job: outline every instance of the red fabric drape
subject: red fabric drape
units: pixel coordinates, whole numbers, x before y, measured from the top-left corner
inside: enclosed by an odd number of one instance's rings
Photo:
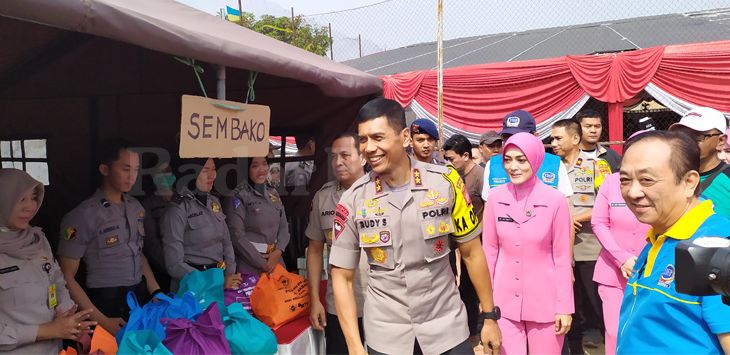
[[[444,120],[457,128],[478,132],[501,128],[501,119],[505,114],[518,109],[525,109],[532,113],[539,122],[563,111],[582,97],[583,91],[573,78],[562,57],[539,61],[530,61],[471,66],[448,69],[444,71]],[[383,77],[386,97],[393,99],[406,106],[415,98],[428,112],[435,113],[437,109],[437,71],[423,71],[399,74]]]
[[[444,118],[446,122],[458,128],[477,133],[500,127],[502,115],[518,109],[526,109],[535,116],[538,123],[565,110],[586,93],[609,104],[609,139],[620,141],[623,137],[623,102],[634,97],[651,81],[670,94],[696,105],[712,107],[730,113],[730,40],[712,43],[659,47],[607,55],[582,55],[520,62],[487,64],[449,69],[444,71]],[[384,94],[407,107],[414,99],[433,115],[437,113],[437,75],[434,70],[384,76]]]
[[[730,112],[730,41],[722,41],[713,43],[682,45],[668,47],[655,75],[652,82],[665,91],[678,98],[697,105],[712,107],[723,112]]]

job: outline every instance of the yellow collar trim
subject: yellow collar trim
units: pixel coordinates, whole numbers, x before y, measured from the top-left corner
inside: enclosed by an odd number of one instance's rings
[[[702,202],[683,215],[679,220],[666,231],[663,235],[667,237],[679,240],[684,240],[689,239],[704,222],[709,217],[714,213],[712,201],[707,200]],[[654,232],[652,227],[648,232],[647,237],[648,241],[652,244],[655,244],[659,238]]]

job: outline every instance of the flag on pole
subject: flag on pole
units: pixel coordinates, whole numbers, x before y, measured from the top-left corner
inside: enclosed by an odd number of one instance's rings
[[[240,11],[236,9],[229,6],[226,6],[226,18],[228,21],[235,22],[240,22],[240,18],[241,16]]]

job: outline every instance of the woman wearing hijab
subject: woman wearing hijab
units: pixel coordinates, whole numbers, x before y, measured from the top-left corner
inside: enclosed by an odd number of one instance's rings
[[[164,257],[167,270],[171,277],[171,290],[176,291],[179,286],[179,281],[188,273],[194,270],[202,271],[213,268],[223,268],[226,276],[225,288],[237,288],[241,281],[240,275],[236,273],[236,262],[231,240],[219,200],[210,193],[217,175],[214,159],[208,159],[184,159],[179,168],[183,170],[193,170],[194,174],[189,177],[182,178],[182,187],[173,198],[171,203],[162,215],[160,226],[164,248]],[[183,183],[188,180],[188,187]]]
[[[639,222],[636,217],[629,209],[621,193],[621,186],[619,172],[606,177],[596,196],[591,219],[592,228],[602,247],[600,254],[595,266],[593,279],[598,285],[598,292],[602,302],[605,331],[605,355],[612,355],[616,353],[616,349],[620,309],[627,280],[631,275],[638,256],[646,244],[646,237],[650,226]],[[639,131],[631,136],[627,141],[642,133],[647,131]]]
[[[281,257],[283,251],[289,243],[290,237],[284,207],[276,190],[266,184],[268,172],[268,163],[265,157],[248,158],[248,178],[235,189],[234,195],[224,201],[229,229],[236,254],[239,271],[243,273],[256,274],[272,271],[276,264],[283,264]]]
[[[58,354],[62,339],[77,340],[81,332],[90,332],[89,327],[97,323],[88,321],[91,310],[77,312],[77,307],[70,298],[63,275],[53,256],[49,243],[41,229],[29,225],[30,220],[35,216],[43,200],[44,192],[43,184],[35,180],[23,171],[15,169],[0,169],[0,352],[22,354]]]
[[[498,321],[503,336],[502,353],[507,355],[526,354],[528,348],[542,354],[560,354],[565,335],[570,328],[574,306],[573,300],[570,235],[572,224],[569,207],[563,194],[541,182],[536,176],[536,172],[541,165],[545,154],[542,142],[531,133],[518,133],[507,139],[502,152],[503,164],[511,181],[490,191],[483,217],[483,246],[494,287],[494,301],[501,309],[501,317]]]

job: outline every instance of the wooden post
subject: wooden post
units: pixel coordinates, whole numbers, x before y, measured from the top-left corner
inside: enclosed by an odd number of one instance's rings
[[[437,8],[438,25],[437,40],[437,57],[438,75],[437,92],[438,97],[437,108],[439,137],[438,148],[440,152],[444,136],[443,135],[443,0],[437,0],[438,3]]]
[[[332,30],[331,23],[328,23],[329,35],[329,40],[330,54],[331,60],[334,60],[333,55],[333,45]]]
[[[242,5],[242,1],[240,0],[238,0],[239,19],[240,24],[243,28],[244,27],[244,23]]]

